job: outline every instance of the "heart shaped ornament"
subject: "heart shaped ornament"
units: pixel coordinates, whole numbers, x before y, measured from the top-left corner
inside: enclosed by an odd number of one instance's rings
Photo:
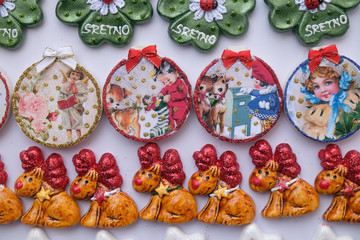
[[[131,48],[127,57],[114,67],[107,79],[103,91],[104,111],[113,127],[124,136],[130,139],[144,142],[157,141],[165,138],[175,133],[183,124],[187,118],[191,108],[191,86],[184,72],[170,59],[165,57],[161,57],[157,54],[156,45],[151,45],[140,50]]]
[[[211,62],[201,73],[197,81],[194,93],[194,108],[199,121],[204,128],[212,135],[224,141],[241,143],[251,141],[260,138],[269,131],[276,123],[280,115],[283,104],[282,90],[280,84],[276,75],[269,65],[259,58],[251,55],[249,50],[242,47],[232,47],[223,52],[222,57]]]
[[[72,58],[73,54],[71,47],[64,47],[56,50],[46,48],[42,60],[34,64],[24,71],[17,82],[14,91],[12,101],[15,118],[24,133],[30,138],[36,142],[49,147],[61,148],[74,145],[82,141],[90,135],[97,125],[101,117],[102,109],[100,88],[94,78],[85,68],[81,66]]]
[[[11,102],[12,88],[5,74],[0,70],[0,102],[3,104],[0,104],[0,130],[5,125],[11,112]]]

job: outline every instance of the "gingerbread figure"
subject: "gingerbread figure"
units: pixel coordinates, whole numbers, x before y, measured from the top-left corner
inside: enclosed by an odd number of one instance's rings
[[[81,224],[86,227],[96,227],[107,228],[122,227],[130,224],[136,221],[138,217],[138,212],[135,202],[125,193],[120,190],[123,180],[119,172],[119,168],[113,155],[109,153],[106,153],[102,155],[98,164],[97,165],[94,153],[88,149],[83,149],[73,157],[73,163],[79,176],[72,181],[70,193],[75,200],[91,199],[91,204],[89,209],[85,215],[81,218]]]
[[[25,224],[35,226],[42,226],[52,228],[61,228],[73,226],[80,221],[80,210],[76,202],[65,192],[65,188],[69,182],[69,178],[67,176],[67,171],[62,158],[59,154],[55,153],[51,154],[45,162],[42,151],[37,147],[33,146],[21,152],[20,157],[24,171],[17,179],[15,185],[15,191],[19,196],[26,197],[34,197],[33,203],[29,210],[22,216],[21,221]]]
[[[13,191],[10,190],[6,185],[8,175],[7,174],[4,169],[4,163],[3,163],[0,158],[0,223],[3,224],[9,223],[18,219],[22,216],[23,211],[23,207],[22,202],[19,198],[19,197],[15,195]]]
[[[321,149],[318,155],[321,161],[321,165],[324,169],[317,176],[315,182],[315,187],[318,193],[325,194],[335,194],[331,204],[323,215],[323,220],[329,221],[360,222],[360,180],[359,176],[360,170],[360,154],[357,150],[352,150],[347,153],[343,159],[340,148],[334,144],[329,144],[325,149]]]
[[[206,144],[201,150],[194,153],[193,157],[199,170],[192,175],[189,181],[188,188],[191,193],[197,195],[205,195],[209,194],[209,199],[207,203],[198,215],[198,220],[205,223],[218,223],[228,225],[241,225],[251,223],[255,216],[255,206],[251,197],[242,190],[240,189],[239,185],[242,180],[242,176],[238,169],[239,169],[239,165],[236,160],[236,155],[230,151],[224,152],[218,160],[215,147],[210,144]]]
[[[259,140],[250,148],[249,153],[255,166],[256,166],[249,178],[249,184],[252,190],[258,192],[271,190],[270,198],[266,206],[262,211],[262,215],[267,218],[288,217],[297,216],[307,214],[317,209],[319,205],[319,198],[315,189],[305,181],[300,178],[299,175],[301,169],[300,165],[296,162],[296,156],[292,151],[291,147],[287,143],[282,143],[277,146],[273,155],[271,145],[265,140]]]
[[[141,192],[151,192],[152,195],[146,207],[143,208],[139,213],[141,219],[152,221],[156,220],[160,222],[171,223],[180,223],[189,221],[195,218],[197,214],[197,205],[194,197],[186,190],[182,186],[185,179],[185,174],[182,169],[182,163],[178,152],[174,149],[170,149],[166,151],[162,159],[161,159],[159,146],[154,143],[149,143],[138,149],[138,154],[141,166],[140,170],[133,176],[133,186],[136,191]]]

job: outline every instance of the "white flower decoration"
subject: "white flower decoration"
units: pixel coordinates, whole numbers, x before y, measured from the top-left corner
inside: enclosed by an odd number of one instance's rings
[[[223,6],[225,4],[226,0],[217,0],[217,6],[216,8],[209,11],[205,11],[201,8],[200,3],[201,0],[190,0],[191,4],[189,6],[190,11],[195,12],[194,17],[195,20],[200,20],[205,14],[205,20],[210,23],[215,20],[222,20],[223,18],[223,14],[227,13],[227,9]]]
[[[11,11],[15,9],[15,4],[13,2],[17,1],[15,0],[4,0],[2,4],[0,4],[0,13],[1,17],[5,18],[6,16],[7,18],[8,14],[7,10],[10,10]]]
[[[295,0],[295,4],[300,5],[299,10],[302,11],[308,11],[308,10],[312,13],[317,13],[318,11],[318,9],[321,11],[322,11],[326,10],[327,6],[326,3],[329,3],[333,0],[323,0],[323,1],[318,7],[318,8],[316,8],[312,9],[308,9],[308,8],[305,3],[305,0]]]
[[[115,14],[118,13],[118,8],[116,7],[122,8],[126,5],[125,4],[124,0],[88,0],[87,3],[90,4],[91,4],[90,9],[92,10],[99,11],[101,15],[106,16],[104,15],[108,15],[109,9],[111,14]]]

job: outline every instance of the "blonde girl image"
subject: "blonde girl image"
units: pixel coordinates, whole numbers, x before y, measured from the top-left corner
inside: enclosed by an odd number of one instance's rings
[[[67,139],[72,142],[72,130],[75,130],[78,138],[81,137],[81,130],[83,127],[83,119],[84,107],[83,105],[86,101],[88,97],[88,90],[87,86],[89,78],[79,69],[77,67],[75,70],[71,69],[66,73],[60,69],[63,75],[63,79],[61,88],[59,92],[58,101],[58,107],[61,111],[62,123],[63,128],[66,129]]]
[[[359,101],[360,91],[354,87],[355,83],[354,79],[341,67],[319,66],[305,81],[301,90],[301,91],[305,96],[306,103],[308,108],[304,116],[305,122],[302,129],[308,136],[319,140],[334,139],[341,137],[336,131],[336,124],[343,124],[339,122],[340,115],[344,113],[350,113],[355,109],[360,100]]]

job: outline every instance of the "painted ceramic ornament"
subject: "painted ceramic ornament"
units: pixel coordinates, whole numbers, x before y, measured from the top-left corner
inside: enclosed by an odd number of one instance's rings
[[[140,50],[134,49],[130,49],[127,59],[122,60],[111,72],[106,81],[103,91],[103,100],[105,113],[111,123],[116,130],[129,139],[146,142],[161,140],[175,133],[183,124],[187,118],[191,108],[191,86],[185,74],[171,59],[165,57],[161,57],[157,54],[156,45],[151,45]]]
[[[157,10],[160,15],[171,22],[168,32],[172,40],[180,44],[186,44],[190,43],[199,50],[206,51],[210,50],[215,47],[221,34],[222,34],[232,37],[237,37],[245,33],[248,28],[248,15],[252,12],[255,7],[256,0],[238,1],[214,0],[186,0],[182,1],[164,0],[159,0],[157,6]]]
[[[0,0],[0,29],[1,35],[0,42],[0,46],[4,48],[14,48],[18,47],[23,40],[25,33],[25,27],[34,27],[41,23],[43,16],[42,10],[38,4],[40,0],[29,0],[25,1],[7,0]]]
[[[95,155],[90,149],[83,149],[73,157],[73,163],[78,174],[71,184],[70,193],[73,198],[77,200],[89,199],[92,201],[88,211],[81,219],[81,225],[88,227],[94,227],[107,228],[122,227],[134,223],[138,218],[138,212],[135,202],[125,193],[120,190],[123,180],[120,174],[119,169],[114,156],[110,153],[106,153],[101,156],[99,163],[96,163]]]
[[[3,104],[0,104],[0,129],[5,126],[6,123],[11,113],[11,103],[12,87],[5,74],[0,70],[0,102]]]
[[[343,158],[340,148],[334,144],[329,144],[325,149],[321,149],[318,154],[323,170],[317,176],[315,180],[315,189],[321,194],[334,195],[333,201],[326,211],[323,215],[323,219],[327,221],[332,221],[339,222],[337,221],[352,222],[360,222],[360,183],[359,179],[360,153],[355,150],[348,151]]]
[[[285,107],[286,113],[291,123],[300,133],[309,138],[317,141],[326,142],[332,142],[344,139],[356,132],[360,127],[359,121],[360,117],[359,111],[360,107],[360,91],[359,87],[360,79],[360,66],[350,59],[344,56],[339,55],[335,44],[328,46],[310,50],[308,59],[299,65],[288,80],[285,91]]]
[[[106,42],[118,46],[123,46],[129,44],[133,37],[134,33],[134,25],[146,22],[152,17],[153,10],[149,1],[147,0],[136,1],[132,0],[80,0],[76,1],[66,0],[59,0],[56,9],[56,14],[59,20],[70,25],[77,25],[79,29],[79,36],[84,43],[92,47],[97,47]]]
[[[162,158],[161,158],[159,146],[155,143],[147,143],[146,145],[138,149],[138,155],[141,166],[138,172],[134,174],[132,186],[138,192],[151,192],[151,197],[148,204],[139,212],[140,219],[168,223],[181,223],[193,220],[197,215],[197,207],[195,199],[183,186],[183,183],[185,179],[185,174],[182,168],[182,163],[178,152],[174,149],[167,150]]]
[[[47,236],[45,232],[40,228],[39,228],[35,227],[37,228],[32,228],[29,232],[26,238],[26,240],[50,240]]]
[[[242,175],[239,170],[239,165],[236,160],[236,155],[231,151],[224,152],[218,160],[215,147],[210,144],[206,144],[201,150],[194,153],[193,157],[199,170],[192,175],[189,181],[188,186],[190,192],[195,195],[209,195],[209,200],[203,208],[198,214],[198,221],[206,223],[217,223],[227,225],[241,225],[251,223],[255,216],[255,205],[251,197],[240,188],[240,184],[242,180]]]
[[[281,235],[279,234],[273,234],[263,233],[263,231],[254,223],[248,224],[250,225],[245,226],[240,235],[239,240],[281,240],[283,239]]]
[[[211,62],[203,71],[197,81],[194,93],[194,108],[200,123],[209,133],[218,138],[225,141],[238,143],[251,141],[261,137],[269,131],[276,123],[280,115],[283,104],[282,90],[277,77],[274,72],[264,61],[257,57],[251,55],[249,50],[245,50],[239,47],[234,47],[229,50],[224,50],[222,57]]]
[[[21,217],[23,213],[23,206],[22,202],[16,194],[6,186],[6,184],[8,176],[5,170],[4,169],[4,163],[3,163],[0,158],[0,224],[6,224],[15,221]]]
[[[314,236],[312,240],[354,240],[354,238],[350,236],[337,236],[334,232],[330,227],[330,226],[326,224],[323,224],[318,227],[317,231]]]
[[[56,50],[46,48],[43,59],[29,67],[20,77],[15,87],[12,102],[15,118],[24,133],[30,138],[36,142],[46,146],[59,148],[74,145],[80,142],[90,135],[98,124],[102,113],[101,94],[98,84],[89,72],[81,66],[72,58],[73,54],[71,47],[64,47]]]
[[[259,140],[250,148],[249,153],[255,166],[249,178],[249,184],[252,190],[257,192],[270,191],[270,197],[268,203],[262,211],[262,216],[266,218],[291,217],[307,214],[317,209],[319,205],[319,197],[315,189],[305,181],[301,179],[299,175],[301,170],[300,166],[296,160],[296,156],[292,151],[291,147],[287,143],[282,143],[277,146],[273,154],[270,144],[265,140]]]
[[[349,27],[349,18],[346,13],[347,10],[354,8],[360,3],[360,0],[290,0],[292,1],[284,0],[264,0],[266,4],[270,7],[269,18],[270,23],[276,30],[283,31],[293,30],[301,42],[308,45],[314,45],[319,43],[323,37],[336,37],[345,34]]]
[[[20,153],[20,158],[24,172],[17,179],[15,183],[15,190],[16,194],[22,197],[30,197],[34,198],[32,205],[22,217],[21,220],[24,224],[35,226],[53,228],[63,228],[72,226],[76,224],[80,221],[80,210],[77,204],[65,190],[65,189],[69,182],[67,171],[62,158],[59,154],[55,153],[51,154],[44,162],[44,157],[42,152],[37,146],[32,146]]]

